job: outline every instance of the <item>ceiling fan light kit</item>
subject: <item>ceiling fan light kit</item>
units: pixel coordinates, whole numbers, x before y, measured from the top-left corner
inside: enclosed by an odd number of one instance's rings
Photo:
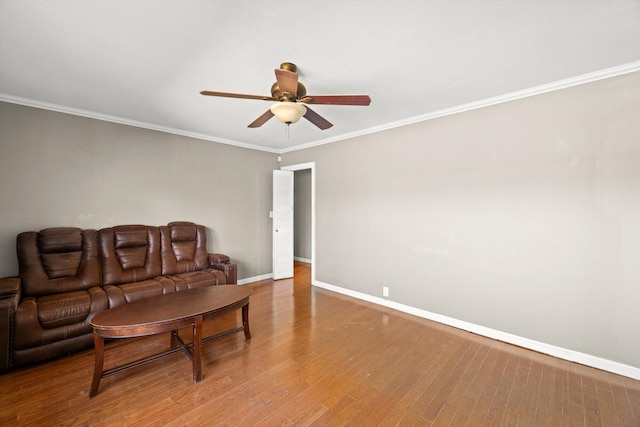
[[[260,127],[274,116],[280,121],[288,125],[295,123],[304,117],[318,128],[324,130],[333,126],[332,124],[308,107],[309,104],[368,106],[372,99],[367,95],[329,95],[311,96],[306,94],[306,88],[298,81],[297,66],[289,61],[281,64],[279,69],[274,70],[276,77],[276,81],[271,88],[271,96],[252,95],[212,91],[201,91],[201,95],[222,97],[276,101],[268,110],[247,126],[251,128]]]
[[[277,102],[273,104],[270,108],[271,111],[279,121],[288,125],[298,122],[307,112],[307,108],[302,103],[290,102]]]

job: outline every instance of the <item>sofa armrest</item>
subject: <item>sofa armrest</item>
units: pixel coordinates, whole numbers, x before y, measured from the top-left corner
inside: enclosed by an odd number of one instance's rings
[[[4,278],[0,278],[0,298],[17,295],[19,299],[20,293],[20,277],[8,277]]]
[[[20,281],[18,277],[0,278],[0,373],[8,372],[13,365],[12,361],[15,318],[15,314],[20,298]]]
[[[211,267],[217,270],[223,271],[227,279],[227,284],[237,284],[237,264],[230,262],[230,258],[226,255],[222,254],[208,254],[209,258],[209,263]]]
[[[210,265],[217,264],[221,264],[230,263],[230,257],[226,255],[222,254],[208,254],[209,260]]]

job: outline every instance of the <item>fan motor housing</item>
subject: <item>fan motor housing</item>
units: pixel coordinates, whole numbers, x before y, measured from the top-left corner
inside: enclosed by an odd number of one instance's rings
[[[306,95],[306,88],[302,83],[298,82],[297,87],[297,97],[287,92],[281,92],[276,81],[271,88],[271,94],[274,99],[281,101],[288,101],[295,102],[298,97],[298,99]]]
[[[297,66],[294,64],[290,62],[283,62],[285,63],[281,63],[280,68],[281,69],[297,73]]]

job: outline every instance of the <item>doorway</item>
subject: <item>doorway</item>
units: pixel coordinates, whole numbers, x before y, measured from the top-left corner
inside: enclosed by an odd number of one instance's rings
[[[310,169],[294,171],[294,249],[293,247],[294,261],[311,264],[311,173]]]
[[[311,266],[311,283],[315,283],[316,259],[315,207],[315,162],[280,167],[281,170],[294,172],[294,179],[299,185],[297,191],[294,186],[294,215],[296,215],[295,210],[303,212],[298,212],[302,218],[297,221],[302,223],[298,229],[294,221],[294,259],[304,262],[309,262]],[[293,216],[297,220],[298,216]]]

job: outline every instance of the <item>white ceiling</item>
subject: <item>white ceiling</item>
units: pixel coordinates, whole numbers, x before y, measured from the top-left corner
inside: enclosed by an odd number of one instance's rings
[[[193,0],[157,1],[138,0],[30,1],[0,0],[0,100],[36,106],[274,152],[329,142],[422,119],[462,106],[477,105],[511,94],[579,76],[640,69],[640,0],[586,0],[330,1],[197,1]],[[369,94],[373,100],[369,107],[316,105],[313,109],[335,125],[323,132],[304,119],[288,129],[274,118],[256,130],[246,126],[270,107],[267,101],[206,97],[199,94],[201,89],[267,95],[275,78],[273,70],[286,61],[294,62],[309,94]]]

